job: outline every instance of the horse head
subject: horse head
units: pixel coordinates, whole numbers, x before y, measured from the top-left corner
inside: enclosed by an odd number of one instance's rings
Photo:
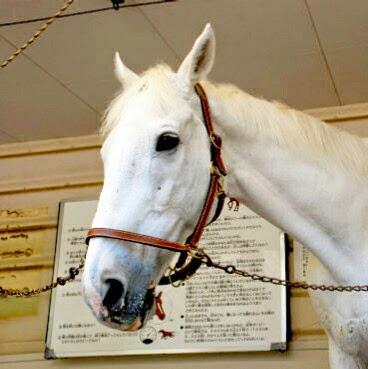
[[[210,180],[210,145],[206,129],[203,123],[200,102],[194,91],[194,85],[201,79],[205,78],[212,68],[215,49],[215,39],[211,26],[207,25],[176,73],[166,66],[158,65],[139,76],[124,65],[117,53],[115,57],[115,73],[122,86],[122,90],[112,102],[106,113],[102,129],[105,138],[101,151],[104,168],[104,182],[92,228],[114,228],[183,243],[193,231],[199,218],[207,193]],[[92,238],[87,253],[83,278],[84,298],[98,320],[111,327],[123,330],[138,330],[150,314],[153,300],[149,295],[175,257],[173,252],[130,242],[103,238]]]

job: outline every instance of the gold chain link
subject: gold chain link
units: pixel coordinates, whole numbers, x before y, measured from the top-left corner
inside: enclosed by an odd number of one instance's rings
[[[240,270],[233,265],[222,265],[219,263],[213,261],[206,252],[202,249],[198,249],[195,253],[195,257],[201,260],[201,262],[209,267],[222,270],[229,274],[234,274],[257,281],[265,283],[270,283],[276,285],[298,289],[327,291],[344,292],[368,292],[368,285],[325,285],[309,284],[304,282],[296,281],[292,281],[271,277],[261,275]],[[190,253],[193,255],[193,252]]]
[[[213,261],[207,253],[202,249],[199,248],[188,251],[189,256],[197,258],[208,267],[210,267],[221,270],[229,274],[234,274],[257,281],[270,284],[298,289],[326,291],[333,292],[368,292],[368,285],[324,285],[310,284],[298,281],[292,281],[271,277],[261,275],[241,270],[231,264],[225,265]],[[34,289],[30,289],[26,287],[22,289],[6,289],[0,286],[0,297],[25,297],[34,296],[53,289],[58,286],[62,286],[69,282],[73,281],[83,268],[85,257],[83,257],[78,267],[73,267],[69,269],[69,275],[64,277],[57,277],[56,281],[42,287]],[[179,287],[185,281],[181,281],[178,285],[174,285],[174,287]]]
[[[38,295],[44,292],[50,291],[58,286],[62,286],[69,282],[73,281],[83,268],[84,266],[84,261],[85,257],[83,257],[80,263],[77,267],[73,267],[69,269],[69,274],[64,277],[56,277],[56,281],[42,287],[34,289],[29,289],[27,286],[22,289],[6,289],[0,286],[0,297],[28,297]]]
[[[67,0],[57,13],[46,21],[33,35],[24,45],[19,48],[7,59],[1,64],[1,68],[4,68],[11,62],[30,45],[52,24],[55,20],[57,18],[65,11],[69,8],[69,6],[75,1],[73,0]]]

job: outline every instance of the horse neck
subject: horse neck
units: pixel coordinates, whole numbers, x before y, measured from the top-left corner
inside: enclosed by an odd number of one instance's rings
[[[363,252],[367,257],[367,226],[368,214],[367,165],[368,152],[364,143],[358,138],[337,129],[318,120],[284,106],[252,97],[233,87],[225,86],[216,87],[206,83],[205,88],[208,92],[217,128],[223,137],[224,159],[228,169],[228,193],[295,238],[311,250],[328,269],[336,281],[346,282],[357,281],[358,269],[367,270],[368,258],[362,256]]]

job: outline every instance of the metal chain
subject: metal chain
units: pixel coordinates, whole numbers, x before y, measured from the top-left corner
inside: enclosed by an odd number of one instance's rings
[[[235,266],[230,264],[228,265],[222,265],[221,263],[215,262],[211,259],[207,253],[202,249],[197,249],[190,252],[190,255],[199,259],[204,264],[208,267],[212,267],[216,269],[219,269],[229,274],[234,274],[257,281],[265,283],[270,283],[275,285],[288,287],[298,289],[327,291],[344,292],[368,292],[368,285],[325,285],[309,284],[304,282],[296,281],[283,280],[278,278],[265,276],[254,273],[250,273],[239,269]]]
[[[231,264],[225,265],[213,261],[207,253],[202,249],[194,249],[188,252],[189,256],[197,258],[206,266],[221,270],[229,274],[234,274],[257,281],[270,284],[298,289],[311,290],[343,292],[368,292],[368,285],[325,285],[309,284],[304,282],[287,280],[265,276],[254,273],[250,273],[239,269],[235,266]],[[30,289],[26,287],[22,289],[6,289],[0,286],[0,297],[28,297],[38,295],[44,292],[50,291],[58,286],[63,286],[67,283],[73,281],[83,268],[85,257],[82,257],[80,264],[76,267],[69,268],[69,274],[64,277],[57,277],[56,281],[42,287],[34,289]],[[174,285],[174,287],[178,287],[180,285]]]
[[[58,286],[63,286],[67,283],[73,281],[83,268],[84,266],[84,256],[80,263],[77,267],[70,267],[68,276],[62,277],[56,277],[56,281],[42,287],[34,289],[30,289],[26,287],[22,289],[6,289],[0,286],[0,297],[28,297],[38,295],[44,292],[50,291]]]
[[[69,8],[69,6],[75,1],[73,0],[66,0],[64,4],[56,14],[48,19],[33,35],[24,45],[19,48],[7,59],[0,65],[1,68],[4,68],[11,62],[22,52],[38,38],[55,20],[57,18],[65,11]]]

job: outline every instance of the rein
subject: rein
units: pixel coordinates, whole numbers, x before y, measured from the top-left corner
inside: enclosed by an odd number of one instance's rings
[[[202,264],[225,272],[229,274],[234,274],[257,281],[292,288],[317,290],[322,291],[349,292],[368,292],[368,285],[324,285],[308,284],[304,282],[285,280],[261,275],[240,270],[234,265],[223,265],[213,261],[207,253],[197,245],[203,233],[205,226],[217,219],[221,212],[226,195],[223,190],[222,183],[223,178],[227,173],[221,157],[221,137],[214,132],[208,99],[201,85],[196,83],[195,90],[200,99],[204,123],[210,140],[211,160],[210,170],[211,176],[208,192],[197,224],[193,232],[184,244],[146,235],[121,230],[106,228],[92,228],[88,230],[86,241],[87,246],[91,238],[100,237],[128,241],[172,251],[179,252],[180,256],[174,268],[170,268],[170,274],[161,277],[160,284],[171,284],[176,287],[174,282],[188,280]],[[55,281],[42,287],[34,289],[25,288],[21,289],[7,289],[0,286],[0,297],[25,297],[37,295],[63,285],[74,280],[84,266],[84,257],[78,266],[70,268],[67,276],[57,277]],[[213,218],[209,220],[210,213],[217,198],[217,206]],[[187,256],[192,258],[186,263]]]

